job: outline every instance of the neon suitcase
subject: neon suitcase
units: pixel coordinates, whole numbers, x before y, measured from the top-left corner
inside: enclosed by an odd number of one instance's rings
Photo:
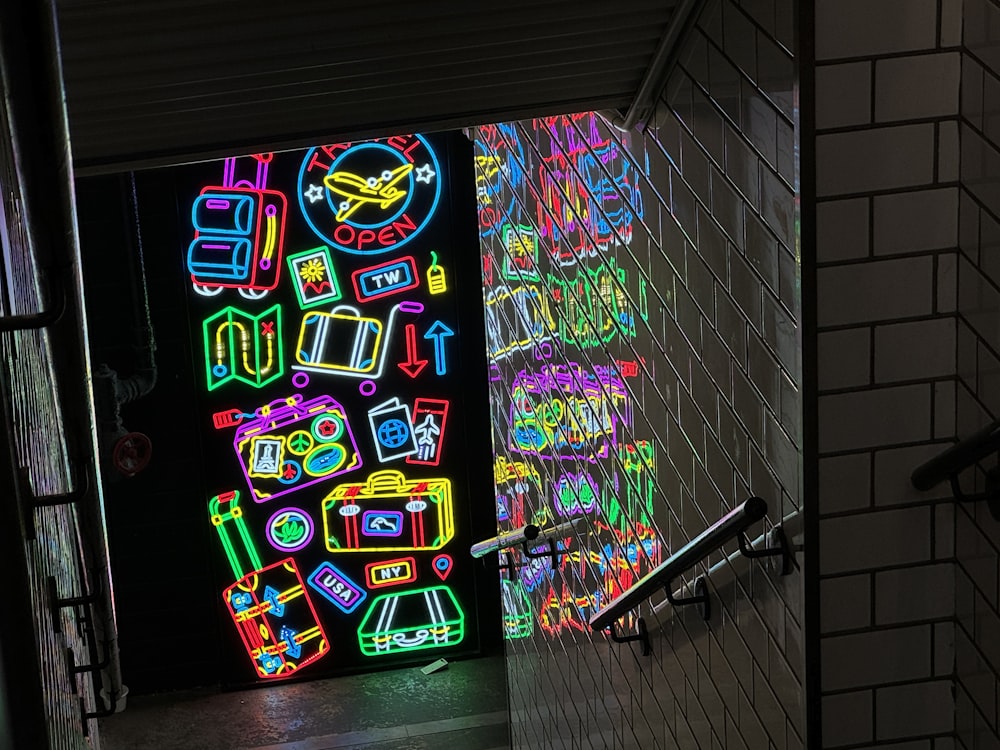
[[[223,598],[259,679],[287,678],[329,652],[329,642],[323,630],[293,558],[287,558],[273,564],[263,567],[247,528],[239,502],[239,491],[232,491],[213,497],[209,503],[211,522],[215,526],[237,581],[223,591]]]
[[[327,549],[331,552],[375,552],[429,550],[439,549],[453,538],[455,532],[450,480],[444,478],[411,480],[398,471],[386,470],[372,473],[364,484],[340,484],[323,500],[324,529]]]
[[[362,460],[345,411],[341,404],[328,395],[322,395],[304,402],[300,393],[284,399],[279,399],[257,409],[255,418],[238,425],[234,438],[234,446],[254,501],[261,503],[360,468]]]
[[[362,654],[369,656],[394,654],[405,651],[414,651],[458,645],[465,637],[465,616],[453,593],[447,586],[435,586],[429,588],[382,595],[373,601],[358,629],[359,644]]]

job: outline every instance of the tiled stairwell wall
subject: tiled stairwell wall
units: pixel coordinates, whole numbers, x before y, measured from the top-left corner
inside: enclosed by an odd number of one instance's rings
[[[652,655],[643,657],[637,644],[616,644],[587,626],[594,612],[751,493],[768,501],[770,525],[789,515],[793,528],[800,505],[799,300],[795,212],[796,158],[795,66],[791,2],[723,2],[705,9],[650,123],[642,132],[621,133],[593,113],[479,128],[477,153],[500,528],[583,517],[587,524],[558,564],[512,556],[523,565],[507,574],[504,587],[514,747],[794,749],[804,745],[801,571],[780,578],[756,562],[733,579],[728,564],[712,576],[714,615],[706,625],[689,606],[651,630]],[[723,557],[716,552],[693,572],[702,572]]]
[[[964,0],[964,11],[960,133],[961,147],[961,188],[959,192],[958,316],[956,326],[958,369],[957,436],[964,437],[1000,417],[1000,4],[991,0]],[[955,635],[956,679],[956,728],[960,746],[970,749],[1000,748],[997,702],[1000,698],[1000,627],[998,592],[998,561],[1000,557],[1000,526],[983,502],[956,506],[956,582],[957,622]],[[982,478],[971,470],[960,474],[964,492],[982,490]]]
[[[921,494],[909,484],[912,470],[948,446],[956,435],[956,413],[967,412],[968,389],[956,380],[956,356],[970,339],[965,323],[956,318],[957,279],[966,263],[957,252],[959,187],[959,95],[961,0],[815,0],[816,108],[818,465],[820,616],[823,748],[868,748],[906,739],[905,748],[953,748],[956,701],[952,694],[956,650],[968,652],[967,637],[955,627],[954,566],[956,512],[946,484]],[[958,546],[966,544],[968,522],[959,520]]]

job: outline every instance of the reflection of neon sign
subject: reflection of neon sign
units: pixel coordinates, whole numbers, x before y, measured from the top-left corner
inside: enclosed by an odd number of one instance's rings
[[[428,588],[382,595],[373,601],[358,630],[358,636],[361,652],[367,656],[385,655],[405,651],[413,651],[451,646],[461,642],[464,637],[464,614],[450,588],[445,585]]]
[[[543,458],[560,458],[577,457],[592,461],[609,456],[614,445],[621,413],[626,424],[631,424],[631,414],[628,405],[628,393],[620,377],[608,368],[595,366],[593,373],[577,365],[545,365],[536,373],[520,372],[514,380],[511,398],[509,447],[522,453],[535,454]]]
[[[525,151],[514,124],[494,124],[480,127],[475,144],[476,150],[475,164],[480,233],[483,240],[495,235],[499,226],[520,214],[520,205],[512,193],[525,185],[524,173]]]
[[[398,249],[418,235],[434,215],[441,193],[440,168],[436,155],[423,137],[418,135],[405,135],[364,142],[339,144],[308,149],[299,170],[299,204],[309,226],[324,242],[337,249],[351,254],[372,255]]]
[[[592,514],[597,504],[600,492],[596,482],[590,473],[584,472],[577,474],[568,472],[561,475],[555,484],[553,492],[556,512],[561,517],[570,517]]]
[[[538,258],[537,247],[537,241],[533,227],[529,225],[521,225],[513,226],[505,223],[501,229],[502,237],[505,251],[503,275],[506,279],[517,282],[526,280],[537,281],[540,279],[537,267]]]
[[[542,521],[534,517],[534,512],[541,504],[539,496],[542,486],[541,476],[535,467],[527,463],[519,461],[512,461],[502,456],[496,456],[494,464],[494,480],[496,491],[497,513],[498,521],[509,523],[513,529],[531,522]]]
[[[561,342],[584,347],[598,346],[609,341],[619,334],[631,338],[636,336],[635,318],[632,310],[637,310],[644,320],[648,318],[645,280],[639,279],[639,295],[638,303],[632,300],[625,288],[626,274],[624,269],[616,267],[614,259],[610,258],[607,262],[594,269],[582,269],[574,279],[562,279],[549,274],[546,282],[553,301],[553,315],[559,320],[558,335]]]
[[[278,400],[257,409],[255,418],[239,424],[234,437],[234,446],[255,501],[261,502],[296,491],[319,482],[361,468],[362,461],[344,409],[337,401],[326,395],[303,402],[300,394]]]
[[[643,204],[638,182],[638,172],[614,141],[602,138],[597,128],[597,119],[593,112],[566,116],[549,117],[535,123],[544,125],[550,136],[550,156],[544,157],[538,171],[541,199],[537,205],[537,224],[549,242],[551,260],[558,265],[571,265],[583,257],[606,253],[610,245],[631,242],[633,218],[643,216]]]
[[[517,350],[529,349],[549,339],[556,324],[550,313],[547,298],[543,296],[536,285],[528,285],[511,289],[503,286],[489,291],[486,298],[486,327],[488,355],[494,359],[500,359]]]
[[[284,354],[282,341],[281,306],[276,305],[255,316],[231,306],[226,307],[203,322],[203,330],[208,390],[212,390],[224,384],[236,380],[260,389],[284,374]]]
[[[534,627],[530,603],[527,595],[522,584],[516,580],[501,579],[502,591],[503,619],[504,637],[511,640],[528,637],[532,634]]]
[[[431,550],[439,549],[452,539],[455,533],[450,480],[441,478],[434,479],[408,480],[401,472],[386,470],[372,473],[365,484],[339,484],[323,501],[324,527],[329,552],[365,552]]]

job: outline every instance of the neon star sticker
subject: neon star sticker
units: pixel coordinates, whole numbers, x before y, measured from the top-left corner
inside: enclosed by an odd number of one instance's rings
[[[318,185],[313,184],[304,192],[304,196],[313,204],[322,200],[324,195],[324,191],[322,187]]]
[[[431,168],[430,164],[425,164],[416,170],[416,181],[430,184],[431,180],[435,175],[435,173]]]

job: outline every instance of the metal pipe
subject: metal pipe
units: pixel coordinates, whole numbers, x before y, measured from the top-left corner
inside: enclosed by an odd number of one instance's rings
[[[916,468],[911,474],[911,482],[917,490],[926,491],[982,459],[1000,451],[1000,420],[987,426]]]
[[[762,498],[752,497],[728,513],[691,540],[675,553],[592,617],[589,624],[596,632],[606,628],[627,612],[640,604],[656,592],[670,585],[672,581],[712,552],[745,531],[752,524],[764,518],[767,512],[767,504]]]
[[[697,19],[697,13],[705,3],[705,0],[682,0],[675,9],[632,101],[624,116],[609,118],[610,123],[619,130],[628,131],[637,125],[647,115],[653,100],[661,92],[670,73],[680,54],[680,46]]]

